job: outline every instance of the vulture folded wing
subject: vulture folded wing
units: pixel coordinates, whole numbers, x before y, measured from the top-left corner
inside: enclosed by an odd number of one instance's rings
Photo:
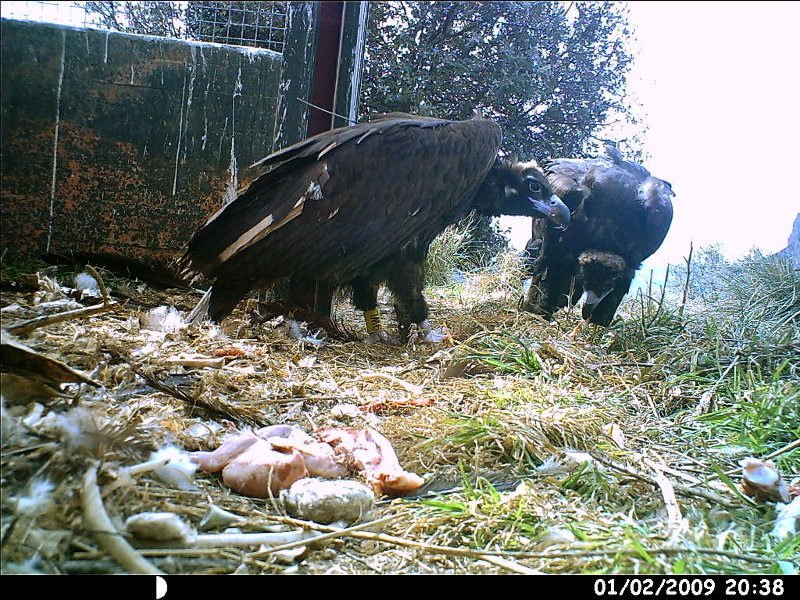
[[[474,196],[496,157],[502,136],[498,124],[483,120],[458,122],[394,114],[370,122],[323,133],[262,159],[258,164],[274,168],[254,181],[242,195],[218,212],[193,236],[183,260],[186,270],[217,279],[217,284],[255,287],[277,278],[299,274],[335,284],[348,282],[387,255],[420,236],[438,231],[468,213]]]

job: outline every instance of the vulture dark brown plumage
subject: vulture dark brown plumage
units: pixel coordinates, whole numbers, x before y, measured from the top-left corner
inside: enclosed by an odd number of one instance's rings
[[[525,305],[528,310],[550,317],[554,311],[570,303],[576,304],[582,295],[586,294],[582,310],[582,317],[592,323],[606,326],[610,324],[641,262],[660,247],[670,227],[673,211],[671,199],[674,195],[670,183],[652,176],[642,165],[622,159],[616,148],[607,146],[605,156],[588,159],[553,159],[543,166],[553,188],[570,209],[572,216],[570,228],[559,232],[540,219],[534,219],[532,237],[526,249],[529,272],[532,278]]]
[[[369,122],[324,132],[264,158],[253,166],[272,166],[271,170],[254,181],[238,198],[218,211],[191,239],[182,260],[184,271],[213,280],[207,316],[219,323],[251,289],[268,286],[285,277],[303,277],[333,287],[352,286],[354,305],[365,313],[376,309],[379,284],[386,283],[393,294],[401,333],[407,333],[412,323],[427,325],[428,308],[422,293],[425,282],[425,261],[430,244],[439,233],[474,210],[488,215],[509,214],[543,217],[561,228],[569,224],[569,209],[556,197],[541,170],[498,159],[502,129],[490,120],[451,121],[392,112]]]

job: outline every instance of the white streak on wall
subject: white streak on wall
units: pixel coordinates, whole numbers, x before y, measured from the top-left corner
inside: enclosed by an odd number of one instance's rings
[[[223,129],[221,134],[216,157],[218,161],[221,156],[221,148],[224,141],[227,128],[228,121],[228,117],[226,115],[223,125]]]
[[[105,37],[104,60],[103,58],[103,60],[104,64],[108,62],[108,49],[109,33],[107,30]]]
[[[187,81],[186,76],[186,71],[188,67],[185,62],[183,86],[181,101],[181,109],[179,121],[179,133],[177,143],[174,178],[172,194],[175,195],[177,188],[177,182],[179,163],[183,130],[184,106],[185,106],[184,101],[186,90],[186,85]]]
[[[211,83],[208,81],[204,94],[203,110],[204,114],[204,130],[202,138],[202,150],[204,151],[206,147],[206,143],[208,138],[208,120],[207,113],[208,99],[208,95]]]
[[[192,58],[192,64],[188,67],[190,71],[190,79],[187,102],[187,121],[188,119],[188,109],[192,103],[194,84],[195,86],[196,66],[196,48],[191,45],[190,50]]]
[[[65,66],[65,49],[66,43],[65,32],[62,30],[62,48],[61,67],[59,76],[57,89],[56,108],[53,151],[53,162],[49,211],[48,227],[46,245],[46,252],[50,251],[51,242],[54,218],[54,209],[57,174],[57,164],[59,136],[60,122],[60,104]]]
[[[207,76],[207,66],[202,46],[199,50],[200,53],[202,69],[202,76],[207,82],[204,93],[203,105],[204,125],[204,130],[202,138],[202,150],[205,151],[208,134],[208,119],[207,115],[208,101],[208,96],[211,84]]]
[[[232,99],[231,123],[232,127],[231,134],[231,150],[230,154],[231,160],[229,168],[230,174],[230,179],[228,184],[226,193],[225,204],[229,203],[236,199],[238,188],[238,170],[237,161],[235,153],[235,128],[236,96],[242,97],[241,64],[240,65]]]

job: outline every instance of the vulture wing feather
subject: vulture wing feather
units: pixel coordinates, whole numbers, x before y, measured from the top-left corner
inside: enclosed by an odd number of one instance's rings
[[[190,240],[183,261],[184,271],[214,279],[214,290],[229,287],[234,295],[287,276],[300,275],[339,286],[365,273],[379,261],[416,239],[431,237],[470,212],[475,195],[495,161],[501,140],[500,126],[486,119],[457,122],[395,113],[368,123],[327,131],[267,157],[255,164],[273,168],[253,182],[238,198],[215,214]]]

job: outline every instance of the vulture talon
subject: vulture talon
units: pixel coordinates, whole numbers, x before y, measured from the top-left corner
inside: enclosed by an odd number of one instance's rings
[[[417,324],[409,337],[409,342],[413,343],[417,341],[421,343],[435,345],[452,338],[449,332],[445,326],[433,329],[429,322],[426,320]]]
[[[369,336],[363,340],[363,343],[368,344],[383,343],[389,345],[400,345],[400,340],[398,336],[395,336],[382,329],[369,333]]]

